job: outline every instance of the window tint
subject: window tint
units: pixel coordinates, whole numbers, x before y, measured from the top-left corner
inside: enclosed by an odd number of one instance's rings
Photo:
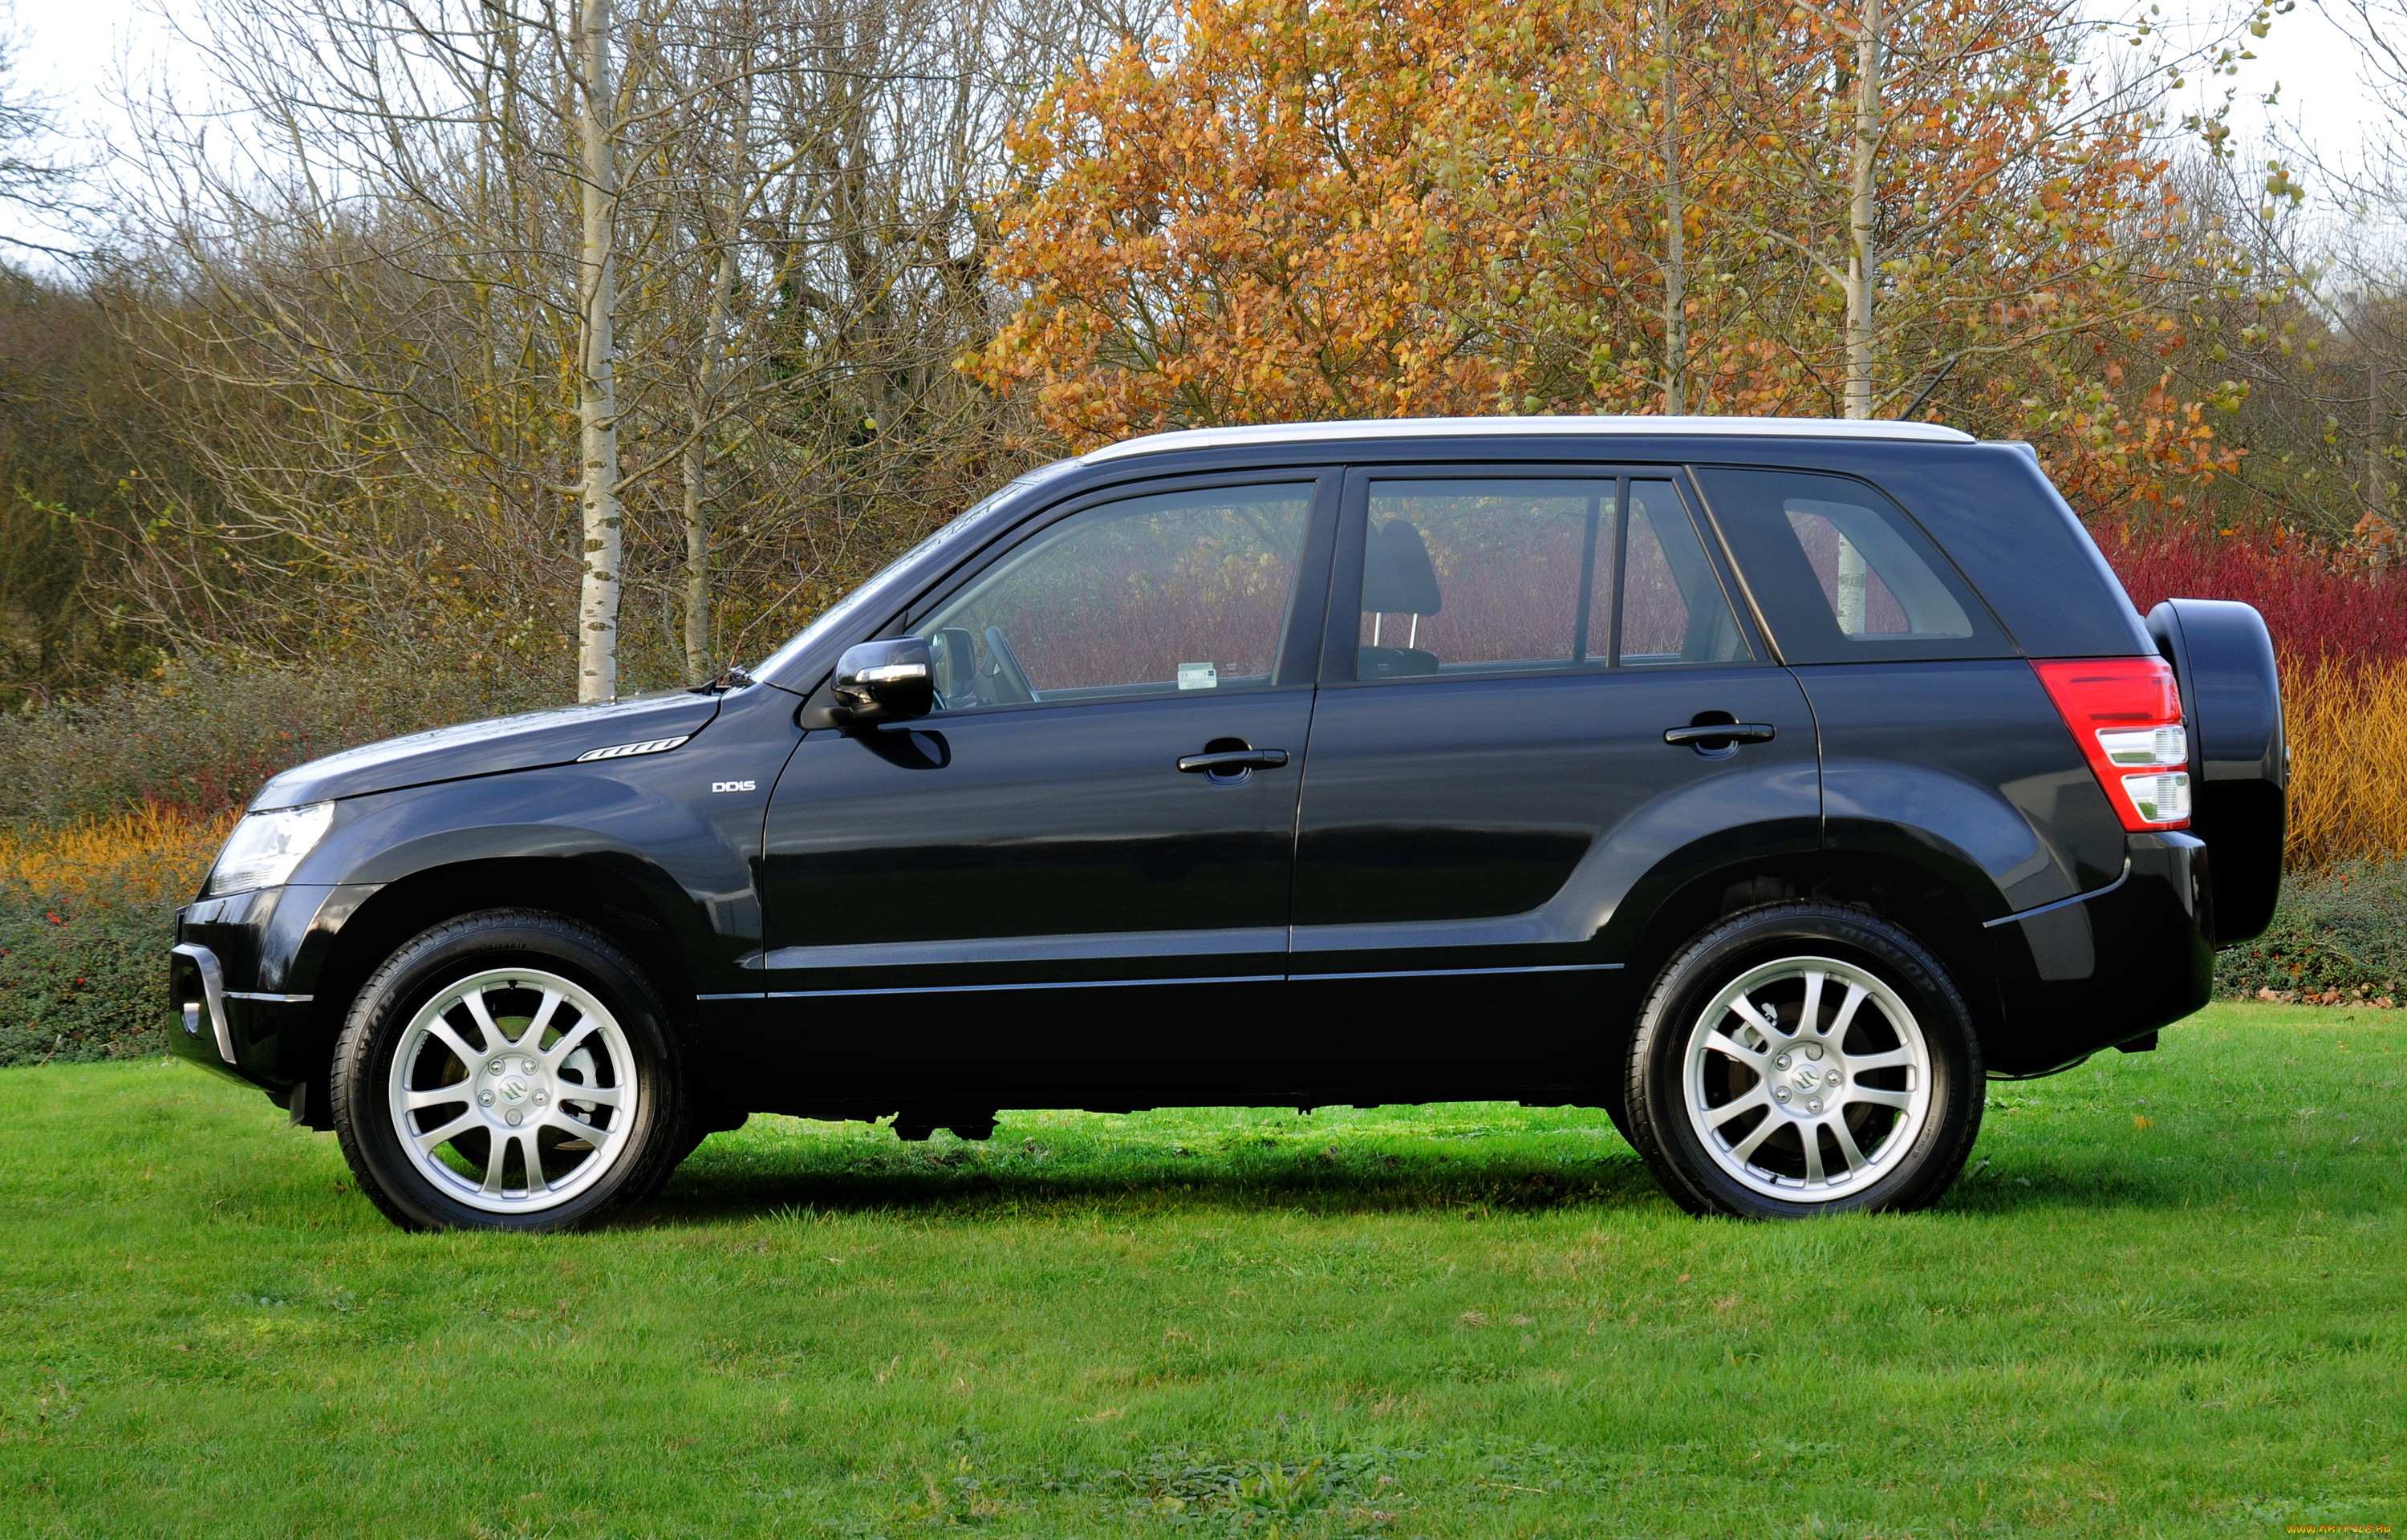
[[[1630,482],[1631,510],[1624,558],[1622,616],[1617,660],[1625,666],[1730,661],[1749,656],[1735,618],[1691,521],[1669,481]]]
[[[1893,503],[1865,484],[1845,478],[1792,472],[1705,469],[1697,473],[1786,657],[1791,663],[1824,663],[1882,658],[1942,658],[2012,656],[2014,648],[1927,537]]]
[[[940,709],[1265,687],[1275,671],[1314,486],[1307,483],[1158,494],[1112,502],[1071,516],[1028,539],[918,624],[934,649]]]
[[[1586,656],[1583,603],[1589,596],[1589,558],[1601,528],[1610,539],[1617,490],[1613,480],[1374,482],[1370,493],[1357,677],[1391,677],[1474,668],[1560,665]]]
[[[1726,661],[1748,657],[1746,643],[1687,513],[1668,482],[1605,479],[1466,478],[1374,482],[1368,502],[1356,675],[1367,679],[1608,664],[1617,630],[1622,662],[1635,664]]]

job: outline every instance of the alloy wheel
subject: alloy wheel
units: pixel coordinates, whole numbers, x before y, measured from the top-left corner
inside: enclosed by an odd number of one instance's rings
[[[640,1095],[628,1038],[615,1015],[591,991],[558,974],[530,968],[483,971],[445,986],[418,1010],[402,1035],[388,1074],[391,1116],[403,1149],[419,1171],[441,1192],[465,1205],[493,1213],[534,1213],[566,1204],[598,1181],[625,1153]]]
[[[1832,1203],[1862,1191],[1900,1166],[1930,1114],[1932,1080],[1930,1052],[1921,1026],[1894,987],[1861,967],[1826,956],[1787,957],[1745,970],[1716,993],[1690,1027],[1685,1056],[1684,1098],[1692,1131],[1721,1172],[1760,1195],[1792,1203]]]

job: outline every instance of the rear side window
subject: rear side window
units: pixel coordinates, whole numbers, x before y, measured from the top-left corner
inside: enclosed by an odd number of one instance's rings
[[[1634,480],[1629,483],[1630,516],[1619,558],[1621,600],[1617,661],[1624,666],[1741,660],[1749,656],[1733,614],[1688,516],[1670,481]]]
[[[1369,490],[1356,677],[1370,679],[1620,665],[1636,666],[1745,660],[1751,653],[1687,510],[1669,481],[1496,477],[1373,481]]]
[[[1811,473],[1705,468],[1696,473],[1787,662],[1801,664],[2014,656],[2015,650],[1974,595],[1917,527],[1884,496],[1860,481]]]

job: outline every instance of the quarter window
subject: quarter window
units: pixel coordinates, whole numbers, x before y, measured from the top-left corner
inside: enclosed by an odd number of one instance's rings
[[[1793,663],[2009,656],[2013,650],[1975,599],[1918,528],[1879,492],[1849,478],[1794,472],[1706,469],[1697,473],[1787,660]]]
[[[1072,701],[1267,687],[1275,673],[1314,486],[1302,483],[1155,494],[1106,503],[1065,517],[1025,542],[918,623],[934,651],[940,711],[1044,701]]]

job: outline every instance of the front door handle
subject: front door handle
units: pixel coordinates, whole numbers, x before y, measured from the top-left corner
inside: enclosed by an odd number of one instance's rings
[[[1775,728],[1769,724],[1741,723],[1694,725],[1668,729],[1662,735],[1664,742],[1673,745],[1696,745],[1709,749],[1734,744],[1768,742],[1775,738]]]
[[[1178,771],[1191,773],[1226,774],[1256,769],[1284,768],[1289,758],[1287,751],[1276,749],[1245,749],[1184,756],[1175,762]]]

